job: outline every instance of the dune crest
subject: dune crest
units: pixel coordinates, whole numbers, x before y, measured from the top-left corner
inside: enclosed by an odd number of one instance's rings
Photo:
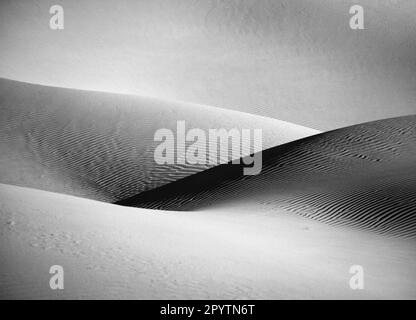
[[[263,146],[267,148],[318,133],[318,131],[282,121],[224,109],[192,104],[162,101],[135,96],[50,87],[0,79],[0,147],[2,151],[0,158],[0,182],[58,192],[111,202],[116,201],[165,184],[209,168],[211,164],[191,165],[187,164],[159,165],[154,161],[154,149],[160,143],[154,141],[154,132],[161,128],[175,129],[178,120],[185,120],[188,126],[202,129],[217,128],[261,128],[263,132]]]
[[[361,124],[316,135],[263,151],[263,170],[258,176],[242,176],[238,166],[222,165],[150,191],[142,193],[116,203],[147,208],[173,210],[191,210],[243,202],[291,212],[332,225],[358,227],[393,236],[416,238],[416,116],[407,116]]]

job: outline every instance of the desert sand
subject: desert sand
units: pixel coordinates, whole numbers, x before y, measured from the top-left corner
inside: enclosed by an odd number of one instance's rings
[[[371,299],[416,299],[416,140],[415,49],[416,7],[411,0],[363,0],[365,30],[349,29],[351,3],[341,0],[221,0],[81,1],[60,0],[65,13],[65,29],[53,30],[49,27],[49,1],[0,1],[0,236],[0,299],[127,299]],[[185,120],[188,128],[263,129],[263,169],[258,176],[243,176],[240,165],[158,165],[154,160],[154,132],[162,127],[174,130],[178,121]],[[65,290],[50,290],[51,265],[63,266]],[[364,289],[352,291],[350,267],[356,265],[364,268]]]
[[[168,103],[140,97],[48,87],[2,80],[1,154],[0,219],[1,233],[0,298],[50,299],[93,298],[175,299],[198,298],[214,299],[239,298],[263,299],[348,298],[360,299],[377,298],[416,298],[414,224],[415,205],[414,201],[415,117],[403,117],[368,123],[319,134],[314,130],[276,120],[211,107]],[[153,129],[172,126],[176,119],[186,119],[195,126],[207,127],[259,126],[264,129],[266,139],[262,173],[256,176],[243,176],[239,165],[222,164],[214,167],[162,166],[158,168],[153,160]],[[65,290],[51,290],[49,286],[49,267],[60,264],[65,270]],[[349,285],[351,265],[363,266],[365,274],[365,290],[352,290]]]
[[[49,192],[0,184],[1,211],[0,218],[0,298],[51,299],[113,298],[154,299],[245,299],[356,298],[416,298],[414,262],[416,258],[414,243],[398,239],[387,239],[374,234],[345,228],[337,229],[315,221],[279,210],[267,210],[247,205],[221,209],[190,212],[167,212],[125,207]],[[50,290],[49,285],[49,267],[60,264],[64,270],[64,290]],[[350,265],[363,265],[365,290],[350,290]]]
[[[278,210],[285,210],[332,225],[357,227],[397,237],[416,238],[416,116],[407,116],[361,124],[316,135],[263,151],[263,171],[257,176],[242,176],[240,166],[224,164],[156,189],[145,192],[118,203],[157,209],[194,210],[209,207],[233,206],[240,202],[253,202],[260,208],[265,207]]]
[[[200,105],[170,101],[163,101],[135,96],[76,90],[42,86],[0,79],[0,147],[2,151],[0,155],[0,182],[75,195],[103,201],[113,202],[179,179],[213,166],[209,164],[187,164],[158,165],[154,159],[154,150],[160,142],[153,140],[156,130],[166,128],[176,132],[177,121],[184,120],[187,128],[213,129],[262,129],[263,142],[262,147],[267,148],[318,133],[319,131],[278,120],[235,111]]]
[[[0,50],[0,77],[47,85],[149,96],[169,101],[178,100],[232,109],[279,119],[323,131],[375,120],[416,113],[416,102],[414,89],[416,69],[415,57],[416,39],[412,33],[416,26],[416,7],[413,0],[362,0],[358,3],[342,0],[232,0],[228,1],[216,0],[158,0],[148,1],[124,0],[116,3],[97,0],[85,0],[81,3],[70,0],[61,0],[67,25],[63,31],[53,31],[48,27],[50,2],[40,0],[35,2],[27,1],[2,1],[0,5],[0,41],[6,50]],[[364,30],[349,29],[350,8],[354,3],[364,7]]]

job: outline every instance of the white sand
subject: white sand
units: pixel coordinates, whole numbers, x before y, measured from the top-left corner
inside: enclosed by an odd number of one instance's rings
[[[148,298],[261,298],[265,299],[276,298],[416,298],[416,285],[414,265],[416,257],[413,243],[385,238],[348,229],[334,228],[283,212],[269,212],[246,205],[224,210],[192,212],[165,212],[122,207],[60,194],[6,185],[0,185],[0,206],[0,298]],[[354,264],[362,265],[365,273],[365,290],[351,290],[349,286],[349,267]],[[64,290],[49,290],[50,265],[61,265],[64,269]]]
[[[180,100],[211,105],[268,116],[322,130],[332,129],[367,121],[415,113],[415,59],[416,39],[413,35],[416,25],[416,7],[413,0],[359,0],[365,11],[365,30],[353,30],[349,28],[350,6],[359,2],[340,0],[248,0],[228,1],[156,0],[148,1],[126,0],[119,2],[96,0],[59,0],[65,11],[65,30],[52,31],[48,28],[50,1],[1,1],[0,6],[0,42],[4,49],[0,51],[0,76],[30,82],[91,90],[131,93],[170,100]]]
[[[177,121],[184,120],[187,130],[197,128],[208,131],[210,129],[262,129],[263,135],[262,148],[268,148],[318,133],[318,131],[282,121],[235,111],[200,105],[169,101],[163,101],[135,96],[56,88],[0,79],[0,151],[0,182],[85,197],[97,200],[114,201],[122,199],[184,177],[212,166],[203,164],[189,165],[190,164],[160,165],[154,161],[154,150],[161,143],[153,140],[156,130],[164,128],[170,129],[176,134]]]
[[[365,176],[375,191],[386,186],[386,182],[408,181],[407,192],[411,187],[412,157],[403,157],[406,165],[398,176],[372,153],[367,154],[367,144],[394,154],[386,162],[396,163],[401,150],[411,145],[382,136],[381,143],[371,135],[358,153],[349,153],[350,144],[339,146],[339,139],[329,140],[329,152],[306,151],[298,160],[308,166],[287,166],[295,172],[292,188],[280,183],[270,175],[265,178],[275,182],[269,189],[259,184],[259,193],[241,202],[230,197],[228,204],[194,212],[167,212],[121,207],[93,200],[116,201],[185,177],[207,168],[203,166],[157,166],[153,159],[155,129],[175,127],[177,120],[185,120],[191,128],[263,128],[264,149],[316,134],[315,130],[275,119],[281,119],[323,130],[384,118],[415,113],[415,37],[408,37],[414,29],[416,8],[411,1],[361,0],[365,10],[365,31],[348,29],[350,3],[341,0],[177,1],[126,1],[114,3],[97,0],[79,2],[61,0],[65,13],[65,30],[53,31],[48,28],[50,2],[4,1],[0,3],[0,41],[6,50],[0,50],[0,77],[89,91],[42,86],[0,79],[0,298],[358,298],[416,298],[415,241],[389,238],[351,229],[345,225],[336,228],[290,213],[274,205],[279,187],[302,200],[310,196],[303,182],[309,179],[316,192],[335,189],[329,202],[321,202],[323,220],[339,214],[346,189],[332,182],[326,171],[348,170],[352,163],[372,162],[369,166],[350,174],[355,180],[378,166],[381,176]],[[365,273],[365,290],[355,292],[349,288],[349,267],[354,264],[363,265]],[[49,266],[62,265],[65,271],[65,290],[56,292],[49,289]],[[303,202],[291,207],[296,213],[305,214]],[[397,134],[407,136],[414,128],[398,128]],[[322,163],[319,156],[341,160]],[[403,195],[403,184],[398,183],[395,193]],[[112,94],[108,92],[132,93],[140,96]],[[367,136],[354,136],[353,144]],[[351,143],[351,135],[345,135],[346,142]],[[384,177],[384,169],[394,178]],[[370,204],[359,209],[374,209]],[[190,101],[204,105],[179,102]]]

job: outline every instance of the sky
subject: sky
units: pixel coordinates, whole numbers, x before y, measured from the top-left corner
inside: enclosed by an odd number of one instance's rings
[[[153,1],[125,0],[116,1],[98,0],[0,0],[0,77],[54,86],[134,94],[210,105],[263,115],[321,130],[328,130],[374,120],[416,113],[416,2],[411,0],[365,0],[359,1],[337,0],[177,0]],[[364,30],[353,30],[349,28],[350,8],[354,3],[364,7]],[[64,10],[64,30],[51,30],[49,7],[60,4]]]

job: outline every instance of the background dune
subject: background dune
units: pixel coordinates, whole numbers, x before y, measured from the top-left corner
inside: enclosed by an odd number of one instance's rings
[[[409,116],[367,123],[327,132],[263,151],[263,171],[257,176],[242,176],[240,165],[230,164],[222,165],[154,190],[142,193],[118,203],[148,208],[186,210],[208,207],[234,206],[240,201],[297,213],[303,216],[333,225],[350,225],[396,236],[416,238],[416,116]]]
[[[350,7],[358,2],[341,0],[212,0],[200,1],[196,0],[147,1],[125,0],[117,1],[87,0],[79,1],[59,0],[65,11],[65,29],[60,31],[49,30],[49,7],[53,4],[44,0],[7,0],[0,3],[0,41],[6,50],[0,50],[0,76],[13,79],[48,85],[114,92],[130,93],[172,100],[188,101],[260,114],[322,130],[332,129],[368,121],[416,113],[415,77],[416,23],[416,6],[414,0],[359,0],[365,11],[365,30],[353,30],[349,29]]]
[[[177,120],[185,120],[186,128],[215,129],[263,129],[263,147],[270,147],[301,138],[319,132],[315,130],[277,120],[234,111],[199,105],[176,102],[170,102],[127,95],[121,95],[42,86],[0,79],[0,147],[2,151],[0,155],[0,182],[31,187],[107,201],[116,201],[184,177],[212,166],[200,164],[192,165],[188,164],[158,165],[154,159],[154,151],[159,142],[154,140],[155,131],[162,128],[169,128],[176,134]],[[222,161],[229,161],[226,157]]]
[[[124,207],[55,193],[0,184],[0,198],[9,200],[0,204],[0,298],[53,299],[111,298],[116,299],[273,299],[326,298],[330,299],[401,298],[416,298],[416,289],[414,264],[416,256],[413,243],[397,239],[387,239],[363,232],[347,230],[338,230],[296,215],[289,215],[274,208],[271,213],[266,207],[260,210],[244,206],[188,213],[171,211],[165,214],[151,210]],[[356,264],[363,265],[365,273],[365,290],[351,290],[349,286],[349,267]],[[56,264],[64,266],[65,290],[49,290],[49,267]]]

